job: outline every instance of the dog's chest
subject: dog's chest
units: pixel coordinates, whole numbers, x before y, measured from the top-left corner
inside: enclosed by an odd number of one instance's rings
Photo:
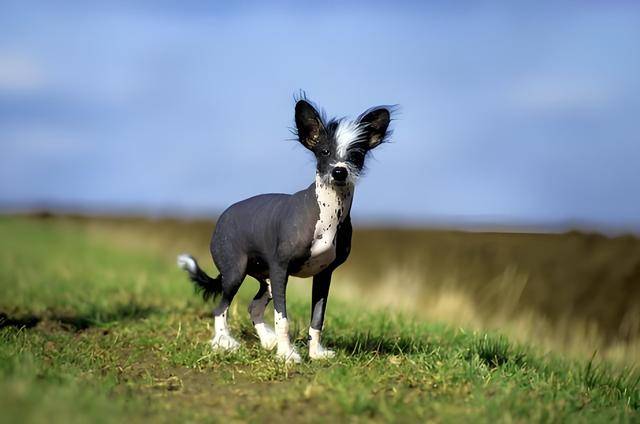
[[[353,192],[352,187],[336,188],[326,184],[317,179],[315,192],[319,209],[319,214],[318,221],[316,222],[310,250],[310,256],[295,275],[299,277],[307,277],[315,275],[324,269],[334,261],[336,257],[336,236],[339,224],[343,221],[349,213],[351,205]]]

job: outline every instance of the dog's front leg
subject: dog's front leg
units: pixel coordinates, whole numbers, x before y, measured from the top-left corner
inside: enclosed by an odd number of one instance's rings
[[[335,352],[331,350],[326,349],[322,346],[320,341],[321,335],[331,279],[332,270],[325,270],[314,276],[313,281],[312,295],[311,314],[311,321],[309,331],[309,355],[311,359],[323,359],[335,357]]]
[[[289,363],[297,363],[301,362],[301,358],[295,348],[290,341],[289,334],[289,323],[287,318],[286,305],[286,288],[288,275],[285,267],[277,265],[270,265],[270,276],[272,293],[274,305],[274,312],[275,316],[274,321],[275,330],[277,341],[277,350],[276,355],[282,359]]]

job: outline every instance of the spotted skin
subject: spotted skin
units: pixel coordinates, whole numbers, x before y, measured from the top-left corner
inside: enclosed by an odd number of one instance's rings
[[[325,269],[336,260],[336,237],[339,225],[346,219],[349,214],[352,202],[353,186],[337,187],[325,183],[316,175],[315,192],[319,213],[319,218],[316,222],[309,257],[293,275],[299,277],[310,277]]]

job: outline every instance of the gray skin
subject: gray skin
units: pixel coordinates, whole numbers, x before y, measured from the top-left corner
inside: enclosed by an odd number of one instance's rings
[[[260,298],[266,289],[266,279],[270,280],[275,310],[286,318],[286,283],[289,275],[295,275],[305,261],[309,258],[316,222],[318,221],[319,211],[315,193],[315,183],[305,189],[292,195],[282,194],[267,194],[256,196],[234,204],[223,213],[219,220],[211,242],[211,251],[214,261],[222,276],[222,294],[220,302],[214,311],[214,315],[219,315],[227,309],[246,275],[250,275],[262,284],[255,298]],[[322,329],[324,315],[332,272],[347,259],[350,252],[352,229],[349,215],[339,226],[336,235],[336,258],[329,266],[313,277],[311,327],[315,329]]]
[[[315,182],[306,189],[293,194],[263,194],[239,202],[229,207],[219,218],[210,245],[212,256],[221,275],[213,281],[198,268],[190,273],[193,281],[215,282],[215,294],[221,294],[220,302],[214,310],[214,316],[221,316],[227,309],[247,274],[260,281],[260,288],[251,305],[261,299],[268,288],[266,278],[270,281],[275,310],[286,319],[286,286],[289,275],[295,275],[310,256],[316,224],[320,218]],[[324,184],[333,185],[352,195],[355,182],[359,173],[363,170],[365,158],[369,151],[385,141],[390,120],[390,110],[385,107],[371,108],[354,121],[358,131],[346,148],[340,148],[339,128],[343,120],[325,120],[307,100],[303,99],[296,102],[295,115],[297,135],[300,143],[316,156],[316,174]],[[350,253],[352,230],[349,213],[340,223],[335,236],[336,255],[334,260],[313,276],[311,321],[310,328],[322,330],[332,272],[346,260]]]

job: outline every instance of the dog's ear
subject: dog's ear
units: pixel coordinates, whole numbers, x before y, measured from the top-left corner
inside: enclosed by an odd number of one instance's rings
[[[295,110],[295,119],[299,141],[308,149],[312,150],[317,143],[321,135],[325,130],[320,115],[312,105],[305,100],[300,100],[296,103]]]
[[[390,121],[390,111],[384,107],[377,107],[368,110],[360,116],[359,122],[366,125],[363,126],[368,142],[368,149],[373,149],[382,143],[385,139]]]

